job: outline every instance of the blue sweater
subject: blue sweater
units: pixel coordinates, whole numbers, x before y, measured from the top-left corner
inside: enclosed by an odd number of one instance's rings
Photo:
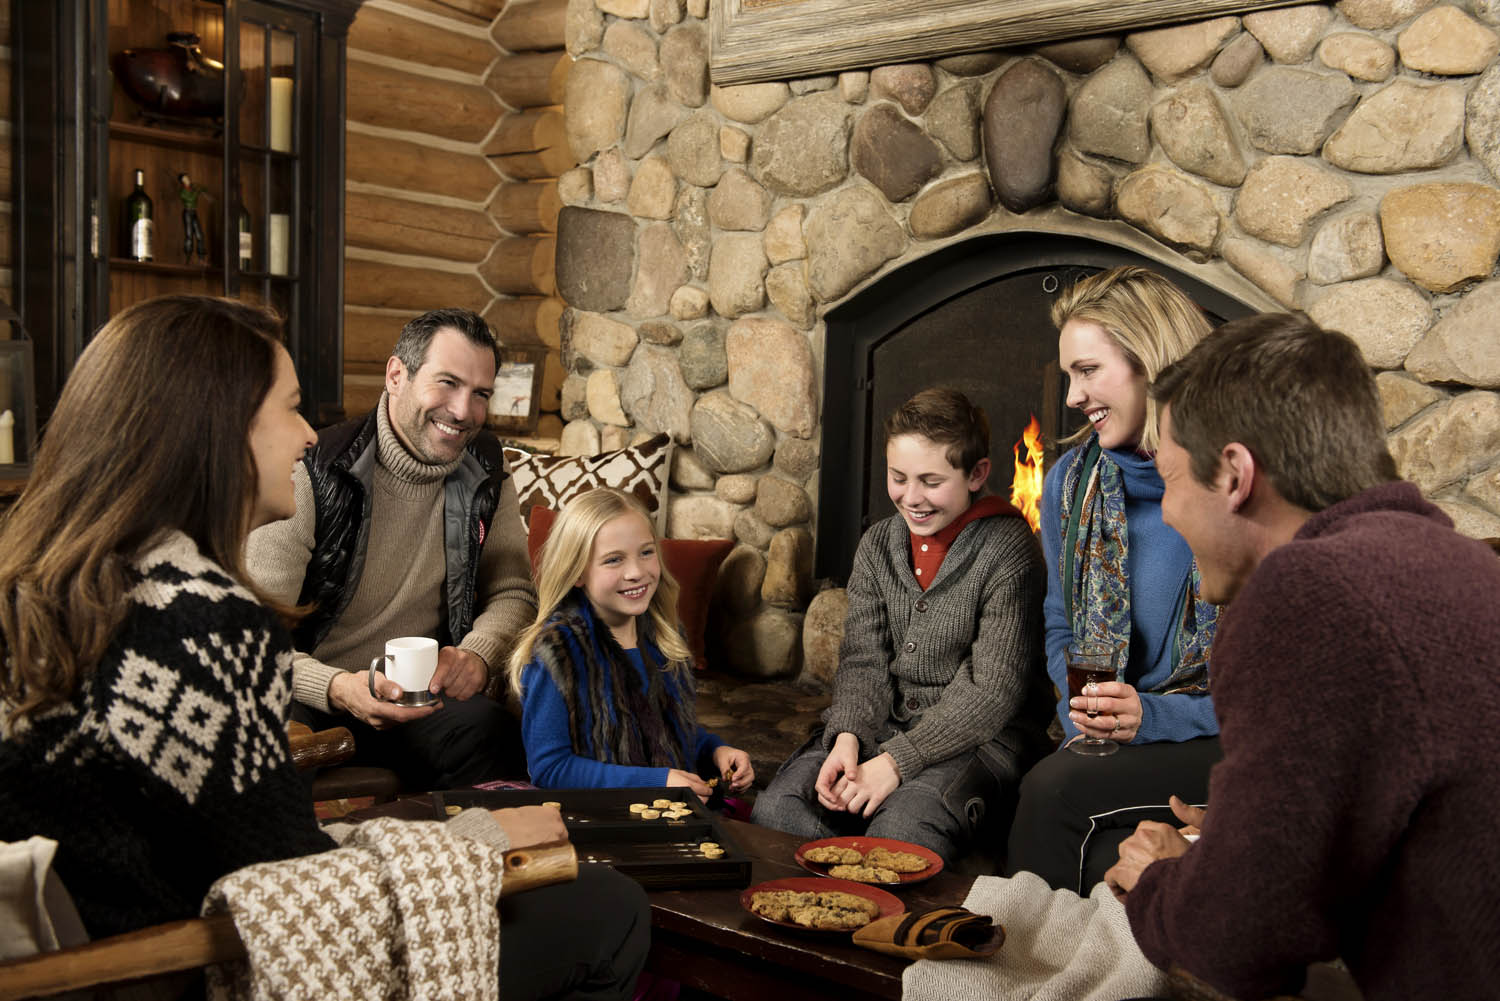
[[[1193,554],[1183,538],[1163,522],[1160,503],[1164,487],[1153,461],[1132,451],[1104,450],[1122,470],[1128,532],[1127,574],[1130,582],[1131,610],[1131,640],[1123,679],[1141,691],[1143,722],[1132,743],[1175,742],[1219,733],[1210,695],[1153,695],[1143,691],[1165,682],[1173,670],[1171,644],[1181,600],[1188,585]],[[1069,720],[1064,650],[1073,637],[1060,581],[1059,556],[1062,535],[1060,494],[1066,467],[1074,460],[1078,447],[1062,456],[1046,476],[1041,509],[1041,533],[1048,584],[1044,610],[1048,674],[1059,692],[1058,715],[1068,740],[1079,732]]]
[[[608,763],[574,753],[571,740],[567,704],[551,675],[538,659],[534,658],[522,671],[522,734],[532,783],[541,788],[591,788],[662,787],[666,785],[669,769],[665,767],[647,767]],[[699,725],[688,758],[712,770],[712,752],[724,742]],[[638,647],[625,651],[641,678],[645,680],[647,667]],[[580,713],[589,713],[588,700],[580,694],[576,700]]]

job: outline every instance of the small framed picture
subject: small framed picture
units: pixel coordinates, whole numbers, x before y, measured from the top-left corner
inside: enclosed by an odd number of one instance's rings
[[[498,432],[524,436],[534,433],[538,420],[538,407],[547,347],[537,346],[501,347],[501,363],[497,371],[487,419],[487,426]]]

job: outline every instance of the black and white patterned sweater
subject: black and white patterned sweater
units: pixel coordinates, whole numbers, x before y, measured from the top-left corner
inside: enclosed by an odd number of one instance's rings
[[[291,695],[291,639],[273,615],[182,533],[172,533],[134,561],[139,578],[129,593],[130,611],[104,658],[68,704],[47,711],[28,725],[0,732],[0,840],[16,841],[37,834],[60,843],[55,864],[91,935],[97,938],[168,920],[195,916],[206,891],[217,878],[248,864],[322,852],[334,844],[318,827],[306,788],[293,767],[285,734]]]

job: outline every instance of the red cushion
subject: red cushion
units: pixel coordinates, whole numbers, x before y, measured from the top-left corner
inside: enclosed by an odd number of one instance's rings
[[[679,584],[678,612],[697,670],[706,669],[705,636],[710,603],[719,567],[735,545],[734,540],[724,539],[693,540],[663,539],[662,544],[662,558],[667,569]],[[534,573],[542,549],[558,512],[538,504],[531,508],[529,520],[528,550]]]

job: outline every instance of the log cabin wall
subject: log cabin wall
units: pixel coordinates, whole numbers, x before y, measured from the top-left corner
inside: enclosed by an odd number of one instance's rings
[[[368,410],[380,397],[385,363],[403,324],[426,309],[455,305],[482,312],[506,346],[543,344],[549,348],[540,403],[539,438],[560,435],[560,388],[565,376],[558,355],[562,303],[555,295],[554,266],[558,176],[574,165],[561,119],[562,89],[570,62],[563,48],[566,0],[366,0],[352,27],[348,45],[344,406],[351,416]]]

